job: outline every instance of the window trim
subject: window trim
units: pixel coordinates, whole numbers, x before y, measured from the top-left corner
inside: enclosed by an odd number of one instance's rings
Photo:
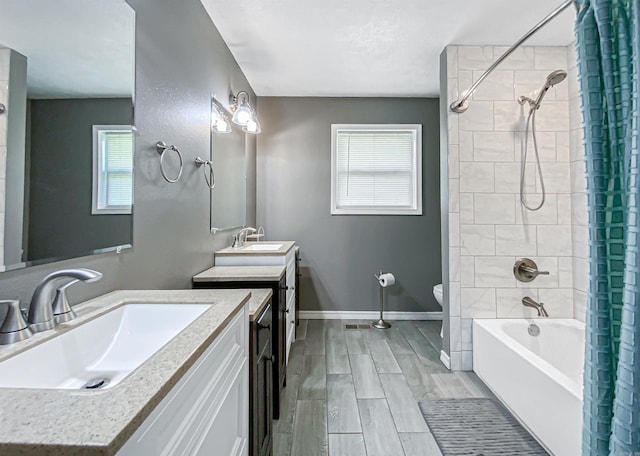
[[[331,215],[423,215],[422,194],[422,124],[331,124]],[[416,136],[413,159],[413,163],[415,171],[414,191],[416,196],[415,201],[415,206],[410,209],[402,208],[366,206],[354,207],[346,209],[337,207],[337,197],[336,193],[337,177],[337,135],[340,130],[361,131],[388,130],[410,131],[415,132]]]
[[[92,150],[92,202],[91,215],[131,215],[133,206],[133,194],[132,197],[132,204],[124,206],[112,206],[104,208],[98,207],[99,184],[100,178],[100,165],[99,134],[103,131],[111,131],[124,130],[133,132],[134,128],[130,125],[92,125]],[[132,177],[133,179],[133,170]],[[132,188],[133,190],[133,181]]]

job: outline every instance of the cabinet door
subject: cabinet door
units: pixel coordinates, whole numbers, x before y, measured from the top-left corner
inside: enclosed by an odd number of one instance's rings
[[[252,355],[252,376],[251,381],[252,387],[251,404],[252,412],[251,416],[252,456],[272,455],[272,426],[273,376],[272,371],[273,367],[272,344],[272,313],[271,304],[269,304],[254,323],[254,349]]]

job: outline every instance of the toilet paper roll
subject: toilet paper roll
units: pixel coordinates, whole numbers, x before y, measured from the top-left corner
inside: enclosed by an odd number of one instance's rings
[[[378,278],[380,286],[384,287],[388,287],[394,285],[395,283],[395,278],[393,274],[391,273],[385,273],[381,275]]]

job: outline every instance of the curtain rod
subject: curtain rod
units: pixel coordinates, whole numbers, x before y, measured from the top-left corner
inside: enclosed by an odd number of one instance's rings
[[[573,4],[576,8],[576,12],[581,10],[576,0],[566,0],[524,35],[495,61],[480,77],[464,94],[462,98],[450,104],[450,110],[456,113],[463,113],[468,109],[469,105],[467,101],[470,96],[474,93],[477,88],[488,76],[497,67],[511,54],[528,39],[549,22],[566,9]]]

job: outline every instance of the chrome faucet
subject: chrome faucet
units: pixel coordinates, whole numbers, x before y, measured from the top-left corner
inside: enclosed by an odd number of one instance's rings
[[[102,278],[102,273],[89,269],[79,268],[77,269],[67,269],[54,272],[48,275],[37,285],[32,298],[29,310],[28,320],[29,326],[33,332],[38,332],[54,328],[56,324],[68,321],[75,318],[75,313],[71,308],[66,297],[66,289],[79,281],[89,283],[97,281]]]
[[[536,309],[538,313],[538,317],[549,317],[549,315],[544,307],[544,304],[541,302],[537,302],[531,298],[527,296],[522,299],[522,304],[527,307],[530,307]]]
[[[243,247],[246,241],[246,235],[249,233],[254,233],[258,231],[255,228],[251,227],[247,227],[242,229],[233,237],[233,241],[232,248],[238,248]]]

